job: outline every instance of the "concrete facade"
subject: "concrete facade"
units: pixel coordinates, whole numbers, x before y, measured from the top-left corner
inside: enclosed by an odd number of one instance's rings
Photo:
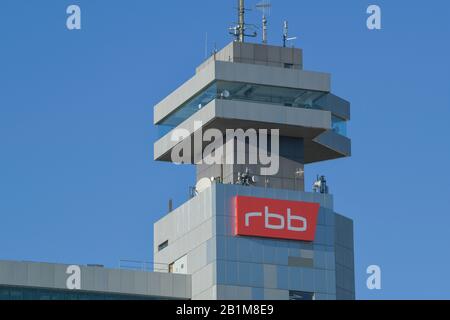
[[[197,68],[195,75],[154,107],[154,124],[160,127],[167,126],[166,122],[178,112],[181,118],[166,132],[160,136],[154,145],[154,160],[172,162],[171,156],[173,149],[182,142],[173,138],[172,133],[176,130],[182,130],[190,133],[189,138],[193,146],[194,135],[211,128],[224,131],[231,128],[250,129],[278,129],[281,136],[300,138],[304,140],[304,153],[303,164],[306,164],[351,156],[351,140],[341,133],[336,132],[339,123],[344,124],[350,119],[350,103],[331,93],[331,78],[330,74],[303,70],[302,53],[301,49],[285,48],[246,43],[233,42]],[[201,98],[198,105],[188,105],[194,101],[206,90],[214,86],[205,102]],[[195,159],[204,149],[206,142],[200,149],[192,150],[190,163],[196,163]],[[260,91],[259,96],[254,97],[238,94],[247,90],[249,92]],[[228,91],[231,97],[225,98],[221,96],[224,91]],[[234,92],[231,88],[239,87],[240,83],[243,87]],[[183,113],[187,106],[191,109]]]
[[[181,258],[186,259],[187,273],[192,275],[192,299],[240,299],[244,300],[259,299],[275,299],[288,300],[290,291],[297,291],[313,293],[316,300],[340,299],[354,299],[353,222],[333,211],[333,196],[278,189],[268,189],[233,185],[213,184],[211,188],[204,191],[154,224],[154,252],[155,262],[171,264]],[[235,195],[241,195],[299,201],[317,202],[321,204],[315,242],[311,243],[295,241],[248,237],[236,237],[233,232],[235,220],[231,200]],[[162,250],[158,250],[158,244],[168,241],[168,246]]]
[[[268,176],[261,175],[259,168],[268,166],[261,164],[256,164],[250,165],[242,164],[215,164],[211,165],[203,164],[197,165],[197,181],[203,178],[221,177],[223,184],[234,184],[238,179],[238,174],[244,172],[247,168],[258,180],[252,185],[258,187],[287,189],[291,190],[304,191],[304,176],[297,174],[304,169],[304,158],[303,149],[304,142],[302,138],[280,137],[279,164],[279,170],[276,175]],[[250,158],[249,148],[246,146],[246,159]],[[235,163],[238,161],[235,156]],[[226,155],[226,150],[222,152]]]
[[[265,104],[238,101],[220,100],[213,100],[193,116],[189,118],[181,124],[176,129],[184,129],[191,133],[191,137],[200,130],[206,131],[207,129],[214,128],[225,132],[226,129],[235,127],[243,129],[252,128],[257,130],[262,129],[280,129],[280,135],[285,136],[306,138],[312,141],[321,134],[331,129],[331,113],[327,111],[285,107],[280,109],[279,107]],[[181,142],[173,141],[171,133],[170,132],[154,143],[154,159],[161,161],[170,161],[172,149]],[[196,123],[202,123],[202,128],[196,128]],[[341,153],[341,157],[347,155]]]
[[[66,294],[79,292],[104,295],[109,294],[115,296],[131,296],[135,298],[170,299],[191,299],[191,277],[187,275],[170,273],[156,272],[149,272],[119,269],[110,269],[101,267],[79,266],[75,266],[80,268],[80,288],[72,290],[68,288],[67,283],[71,273],[69,269],[70,265],[30,262],[8,261],[0,261],[0,288],[10,287],[26,289],[32,289],[51,290],[61,292],[65,292]]]
[[[211,187],[200,191],[190,200],[154,224],[154,256],[156,262],[170,265],[169,272],[179,270],[192,276],[192,299],[276,299],[313,298],[318,300],[355,299],[353,243],[353,221],[334,212],[332,195],[305,192],[304,171],[306,164],[351,156],[351,141],[346,135],[346,123],[351,117],[349,102],[331,93],[331,78],[329,74],[303,70],[303,52],[299,49],[285,48],[248,43],[233,42],[200,65],[192,78],[154,107],[154,123],[158,126],[167,126],[170,130],[161,135],[154,145],[154,160],[173,162],[172,151],[179,152],[180,146],[186,146],[191,158],[183,161],[197,166],[197,181],[213,178]],[[239,195],[265,199],[299,201],[320,204],[319,218],[314,241],[309,242],[235,235],[236,219],[232,199]],[[202,161],[207,143],[195,139],[208,129],[214,129],[225,137],[221,146],[214,150],[224,151],[228,130],[279,130],[279,171],[270,176],[258,175],[264,164],[249,162],[250,150],[261,150],[259,142],[243,139],[247,150],[245,163],[229,162],[224,161],[206,166]],[[247,171],[255,178],[249,186],[238,179],[238,174]],[[182,129],[186,134],[180,139],[173,139],[172,133]]]
[[[158,124],[166,117],[204,88],[209,84],[216,80],[231,82],[239,82],[290,88],[324,92],[326,93],[330,92],[331,86],[331,78],[329,74],[316,72],[258,65],[218,61],[215,61],[206,67],[192,78],[187,81],[181,86],[155,106],[154,111],[154,123]]]
[[[196,69],[196,73],[198,73],[211,63],[214,61],[222,61],[240,63],[254,64],[282,68],[288,67],[294,69],[303,69],[303,51],[298,48],[287,48],[276,46],[259,44],[236,42],[232,42],[220,51],[214,54]]]

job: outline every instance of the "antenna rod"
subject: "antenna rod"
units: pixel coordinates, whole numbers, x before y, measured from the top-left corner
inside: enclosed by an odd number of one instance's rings
[[[263,38],[262,42],[263,44],[267,44],[268,40],[267,39],[267,19],[265,13],[263,16],[263,21],[262,19],[263,25]]]
[[[285,20],[284,23],[283,41],[283,47],[286,47],[286,45],[288,37],[288,21]]]
[[[244,36],[245,28],[245,5],[244,0],[238,0],[239,4],[238,11],[238,18],[239,23],[238,28],[239,28],[238,33],[239,31],[238,38],[239,42],[244,42],[245,40],[245,34]]]
[[[262,43],[267,45],[268,41],[268,21],[267,17],[269,13],[270,15],[270,10],[271,6],[270,1],[266,0],[264,0],[256,5],[256,8],[262,11],[262,31],[263,29],[262,36]]]
[[[254,32],[251,34],[246,34],[245,13],[246,9],[245,8],[245,1],[243,0],[238,0],[238,24],[233,27],[229,28],[230,32],[236,39],[235,41],[241,42],[245,42],[245,37],[256,37],[258,33]]]
[[[297,39],[297,37],[289,37],[288,33],[289,29],[288,26],[288,22],[286,19],[284,22],[283,40],[283,47],[286,47],[288,41],[292,41]]]
[[[205,59],[209,58],[208,57],[208,32],[206,32],[205,43]]]

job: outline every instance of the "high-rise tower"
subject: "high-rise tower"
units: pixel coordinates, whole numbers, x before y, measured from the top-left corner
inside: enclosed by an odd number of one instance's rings
[[[212,56],[197,68],[195,75],[154,107],[154,121],[162,133],[154,146],[154,158],[158,161],[193,163],[197,168],[197,189],[186,203],[169,213],[154,225],[154,262],[169,265],[168,272],[192,274],[192,299],[354,299],[353,221],[333,211],[333,195],[328,193],[324,180],[318,180],[316,192],[305,192],[304,171],[307,164],[351,156],[351,142],[346,133],[346,124],[350,117],[350,103],[331,93],[331,78],[329,74],[303,70],[302,49],[297,49],[245,42],[245,23],[242,16],[236,29],[236,40]]]

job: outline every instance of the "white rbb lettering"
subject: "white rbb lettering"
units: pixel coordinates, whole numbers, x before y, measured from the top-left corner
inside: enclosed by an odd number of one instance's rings
[[[268,208],[266,205],[265,210],[265,227],[266,229],[277,230],[283,230],[285,227],[285,219],[283,215],[274,213],[270,213]],[[276,225],[270,223],[270,219],[278,219],[279,223],[280,224]]]
[[[287,219],[283,214],[273,213],[269,211],[269,207],[265,205],[264,214],[261,212],[250,212],[245,214],[245,226],[250,228],[252,219],[260,218],[264,216],[264,228],[272,230],[282,230],[286,229],[286,219],[287,221],[287,230],[295,232],[306,232],[308,228],[307,218],[297,215],[293,215],[290,208],[287,209]],[[301,223],[296,225],[298,226],[294,226],[295,221]]]
[[[289,209],[287,210],[288,214],[288,230],[292,231],[301,232],[305,232],[307,229],[307,221],[304,217],[298,216],[292,216],[291,213],[291,209]],[[299,221],[302,223],[302,227],[296,227],[292,226],[292,221],[294,220]]]

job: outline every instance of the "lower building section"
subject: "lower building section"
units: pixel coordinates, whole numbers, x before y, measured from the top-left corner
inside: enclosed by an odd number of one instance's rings
[[[332,195],[275,189],[218,184],[212,186],[161,219],[154,225],[155,261],[184,267],[178,271],[192,276],[192,299],[285,300],[308,300],[355,299],[354,281],[353,224],[351,220],[333,211],[333,200]],[[289,203],[320,204],[315,225],[310,223],[308,227],[315,227],[313,241],[302,241],[277,238],[276,234],[281,234],[283,227],[294,230],[301,229],[300,225],[289,224],[294,219],[288,207],[288,216],[284,218],[276,214],[271,205],[267,205],[265,225],[268,229],[267,235],[271,237],[237,235],[236,228],[237,220],[235,199],[238,195],[259,201],[262,199],[288,201]],[[262,219],[264,212],[250,212],[244,223],[251,224],[253,218]],[[303,227],[307,229],[305,220]]]
[[[334,212],[332,195],[324,194],[215,183],[154,224],[154,269],[161,272],[149,272],[121,269],[110,269],[99,266],[87,266],[7,261],[0,261],[0,300],[119,300],[184,299],[207,300],[333,300],[355,299],[353,237],[353,224],[351,220]]]
[[[149,272],[119,269],[111,269],[95,266],[68,265],[44,263],[8,261],[0,261],[0,300],[153,300],[157,299],[166,300],[173,299],[186,300],[191,298],[191,277],[187,275],[156,272]]]
[[[1,286],[0,287],[0,300],[59,300],[57,301],[64,300],[154,300],[161,299],[161,297],[139,295],[112,293],[102,293],[76,290],[47,289],[31,287]]]

